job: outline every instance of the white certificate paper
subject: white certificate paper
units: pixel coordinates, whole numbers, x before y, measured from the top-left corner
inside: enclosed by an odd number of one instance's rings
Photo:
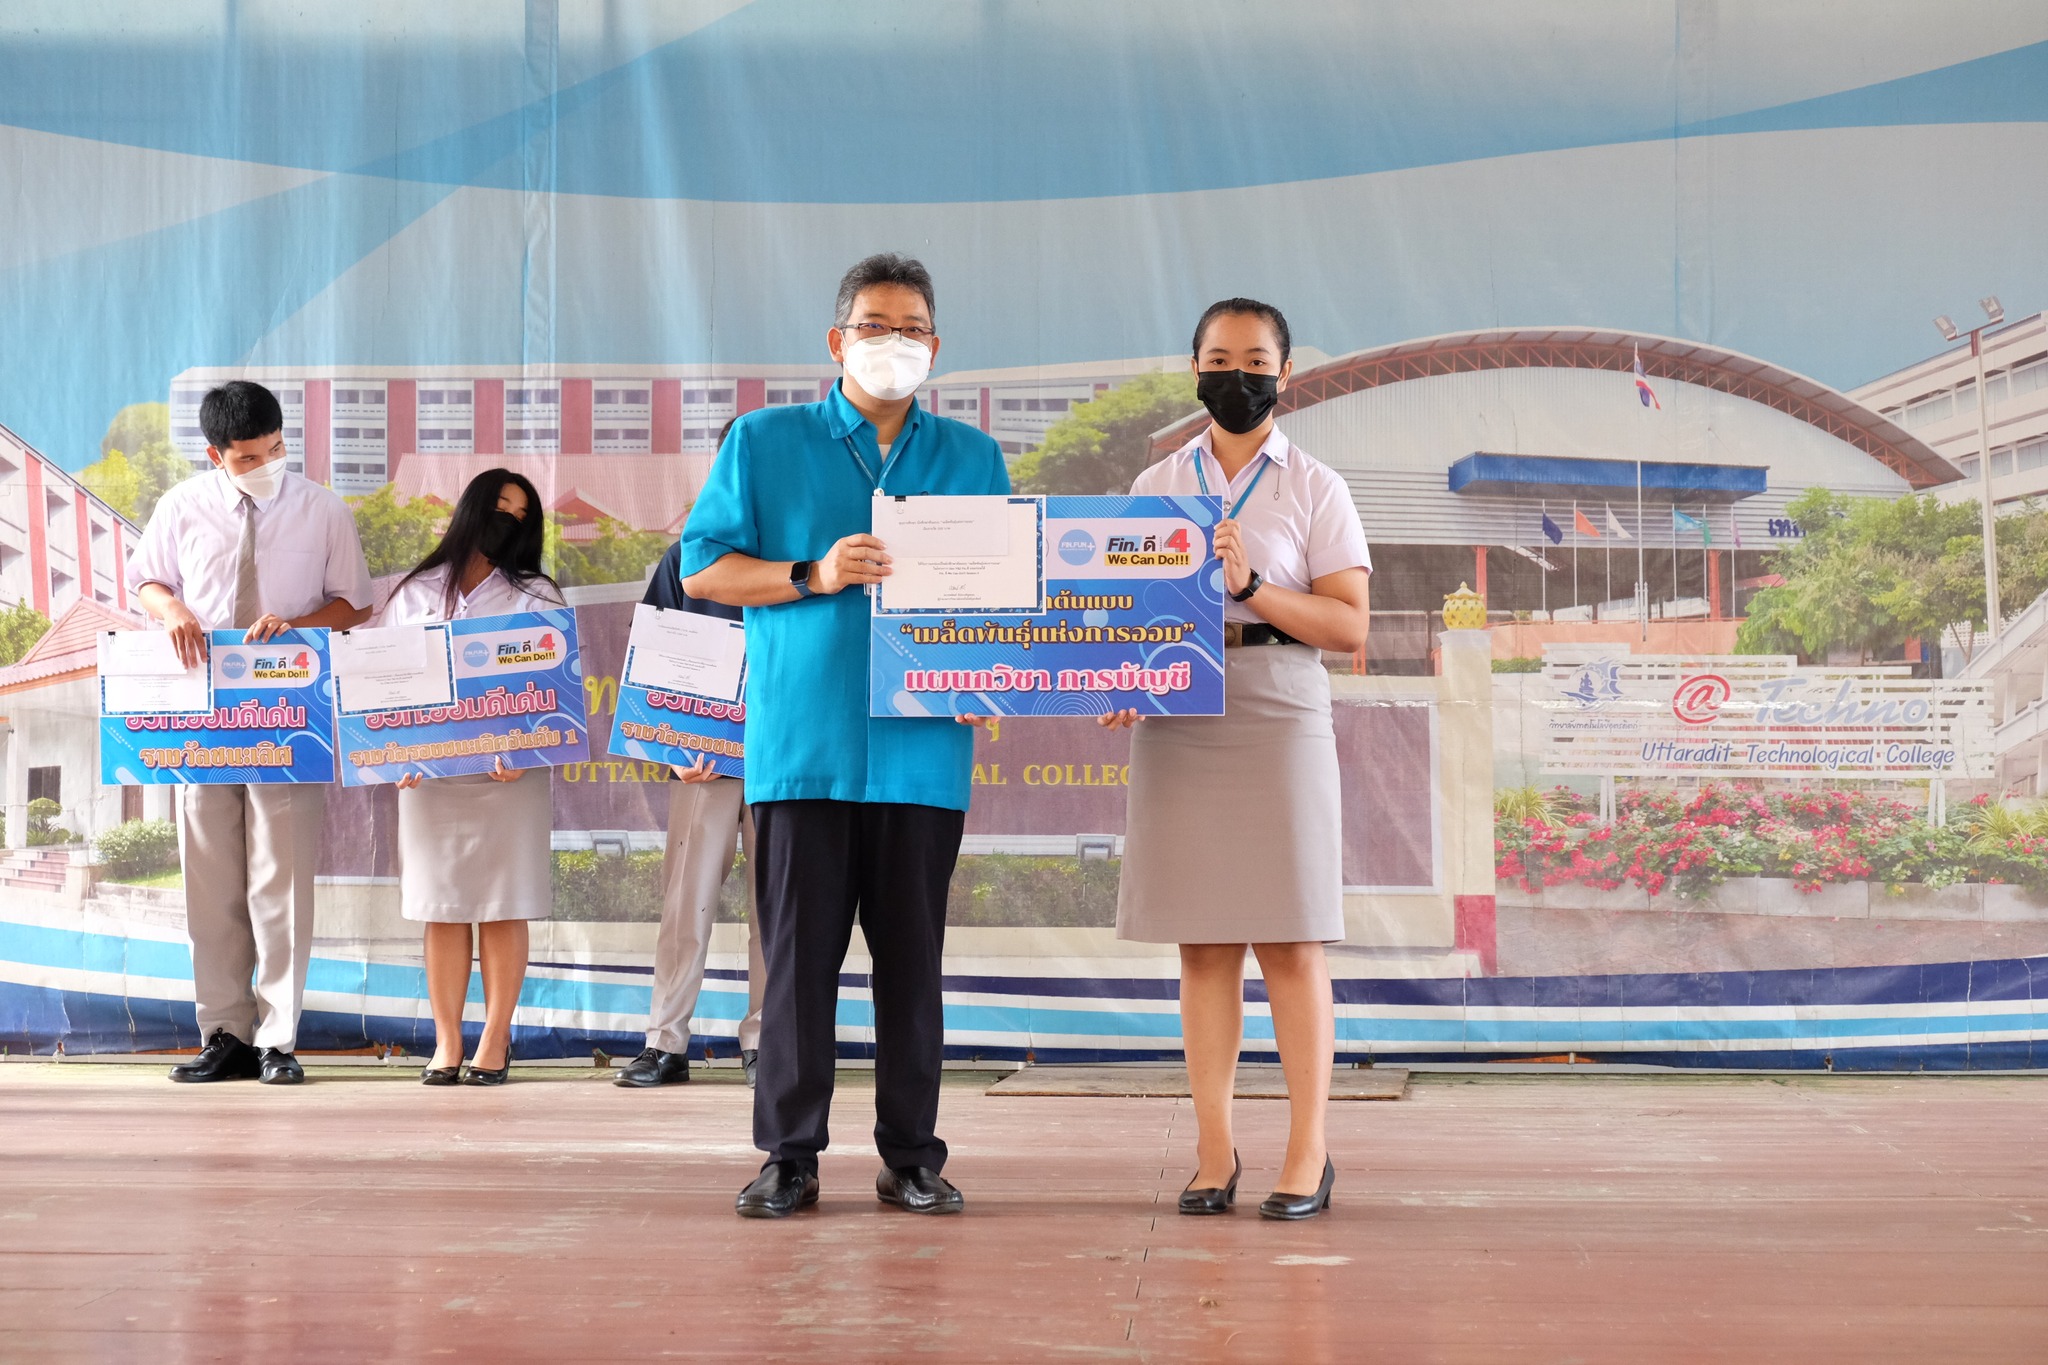
[[[935,495],[912,497],[879,497],[874,505],[873,534],[883,542],[893,559],[1004,558],[1011,551],[1010,499],[1006,497]]]
[[[887,613],[952,611],[1035,612],[1043,610],[1040,521],[1041,503],[1036,498],[982,497],[879,498],[874,507],[874,533],[889,553],[891,574],[880,582],[875,599],[876,611]],[[926,516],[918,503],[978,504],[971,518],[956,506]],[[997,520],[1001,530],[987,529]]]
[[[179,660],[168,632],[153,630],[103,632],[97,639],[97,658],[102,690],[102,715],[143,715],[200,714],[212,710],[210,680],[205,664],[188,670]]]
[[[331,657],[338,688],[337,707],[347,714],[448,705],[453,701],[448,628],[440,624],[412,624],[334,632],[330,637]]]
[[[629,642],[625,683],[652,690],[681,693],[713,700],[737,701],[741,691],[745,654],[743,623],[690,611],[668,610],[646,603],[636,606]]]

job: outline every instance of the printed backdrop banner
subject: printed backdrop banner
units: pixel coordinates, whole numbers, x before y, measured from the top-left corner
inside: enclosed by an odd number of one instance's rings
[[[193,767],[270,744],[315,771],[326,680],[225,679],[202,729],[100,723],[94,640],[141,622],[131,559],[168,489],[206,466],[197,410],[209,386],[245,377],[277,393],[290,467],[346,499],[380,593],[429,554],[469,485],[525,476],[568,608],[492,640],[450,714],[343,720],[315,886],[324,922],[350,931],[314,953],[306,1044],[422,1043],[418,929],[398,915],[395,776],[513,762],[549,764],[553,902],[518,1019],[521,1056],[638,1046],[660,897],[670,758],[660,726],[711,741],[742,722],[662,708],[620,681],[632,609],[703,487],[726,422],[823,397],[839,377],[826,346],[842,272],[870,252],[904,251],[931,269],[939,349],[915,402],[1000,447],[1017,497],[1047,500],[1047,617],[1085,629],[1213,622],[1215,565],[1140,587],[1059,554],[1109,542],[1060,507],[1120,508],[1141,471],[1204,429],[1189,350],[1210,303],[1248,296],[1283,310],[1291,371],[1274,409],[1283,442],[1244,516],[1287,499],[1326,526],[1357,516],[1373,552],[1371,637],[1356,655],[1325,653],[1342,779],[1346,939],[1330,951],[1343,1057],[1619,1057],[1694,1066],[1975,1067],[2048,1063],[2048,704],[2048,252],[2048,6],[1868,1],[1527,0],[1519,4],[702,0],[644,4],[8,0],[0,20],[0,436],[0,1048],[78,1051],[194,1046],[169,782],[280,766]],[[948,1050],[957,1057],[1160,1056],[1179,1048],[1175,956],[1114,941],[1130,747],[1087,715],[1124,688],[997,690],[995,670],[1173,672],[1207,703],[1216,651],[1159,640],[1050,663],[1060,645],[966,638],[1006,613],[892,620],[885,708],[1025,710],[976,735],[972,809],[949,905]],[[727,1050],[745,998],[742,873],[730,879],[696,1032]],[[913,73],[917,117],[885,115],[848,72]],[[864,965],[851,961],[840,1008],[841,1046],[872,1045]],[[1979,490],[1997,502],[1998,621],[1989,620]],[[1270,1019],[1251,1001],[1247,1047],[1271,1048]],[[887,136],[829,136],[856,115],[881,119]],[[258,569],[321,553],[309,535]]]

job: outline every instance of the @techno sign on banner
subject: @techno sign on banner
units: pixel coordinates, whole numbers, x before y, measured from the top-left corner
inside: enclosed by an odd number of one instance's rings
[[[1547,659],[1537,697],[1545,715],[1545,768],[1550,771],[1646,776],[1718,775],[1800,777],[1983,778],[1992,772],[1992,684],[1986,680],[1920,680],[1900,667],[1799,667],[1790,656],[1613,656],[1583,660]]]

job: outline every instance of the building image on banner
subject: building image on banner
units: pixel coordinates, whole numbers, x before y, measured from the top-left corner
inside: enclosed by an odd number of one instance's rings
[[[1403,342],[1298,368],[1279,402],[1280,424],[1293,442],[1346,475],[1375,555],[1373,670],[1426,672],[1434,645],[1430,618],[1446,589],[1470,581],[1498,623],[1528,622],[1493,634],[1497,657],[1538,657],[1552,641],[1638,642],[1657,650],[1730,651],[1741,605],[1757,585],[1769,549],[1800,534],[1785,505],[1812,486],[1886,499],[1955,480],[1956,467],[1905,428],[1832,389],[1762,360],[1693,342],[1586,326],[1463,333]],[[1154,448],[1163,454],[1194,435],[1203,420],[1193,416],[1159,434]],[[1646,587],[1649,630],[1639,629],[1638,571]],[[1644,401],[1633,369],[1639,358],[1654,403]]]

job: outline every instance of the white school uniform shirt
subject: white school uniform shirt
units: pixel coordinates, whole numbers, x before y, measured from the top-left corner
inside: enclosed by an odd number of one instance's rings
[[[375,625],[430,624],[451,619],[498,616],[558,608],[565,602],[546,579],[533,579],[527,588],[516,585],[498,568],[467,594],[459,594],[452,616],[446,610],[445,589],[452,567],[443,564],[420,574],[404,584],[377,614]]]
[[[1368,545],[1350,491],[1339,474],[1294,445],[1275,426],[1255,457],[1229,482],[1212,448],[1208,428],[1173,454],[1144,470],[1132,484],[1131,495],[1199,495],[1203,490],[1195,468],[1199,459],[1210,494],[1221,497],[1226,514],[1256,479],[1257,484],[1236,515],[1249,564],[1267,582],[1295,591],[1309,592],[1314,579],[1354,567],[1372,568]],[[1225,620],[1244,622],[1262,621],[1251,605],[1225,600]]]
[[[372,584],[353,517],[343,500],[330,489],[287,471],[269,500],[256,500],[254,539],[260,610],[289,620],[306,616],[338,598],[361,610],[374,603]],[[225,629],[234,626],[242,519],[239,507],[243,494],[219,468],[170,487],[161,498],[128,565],[131,592],[153,581],[166,587],[189,607],[205,629]]]

